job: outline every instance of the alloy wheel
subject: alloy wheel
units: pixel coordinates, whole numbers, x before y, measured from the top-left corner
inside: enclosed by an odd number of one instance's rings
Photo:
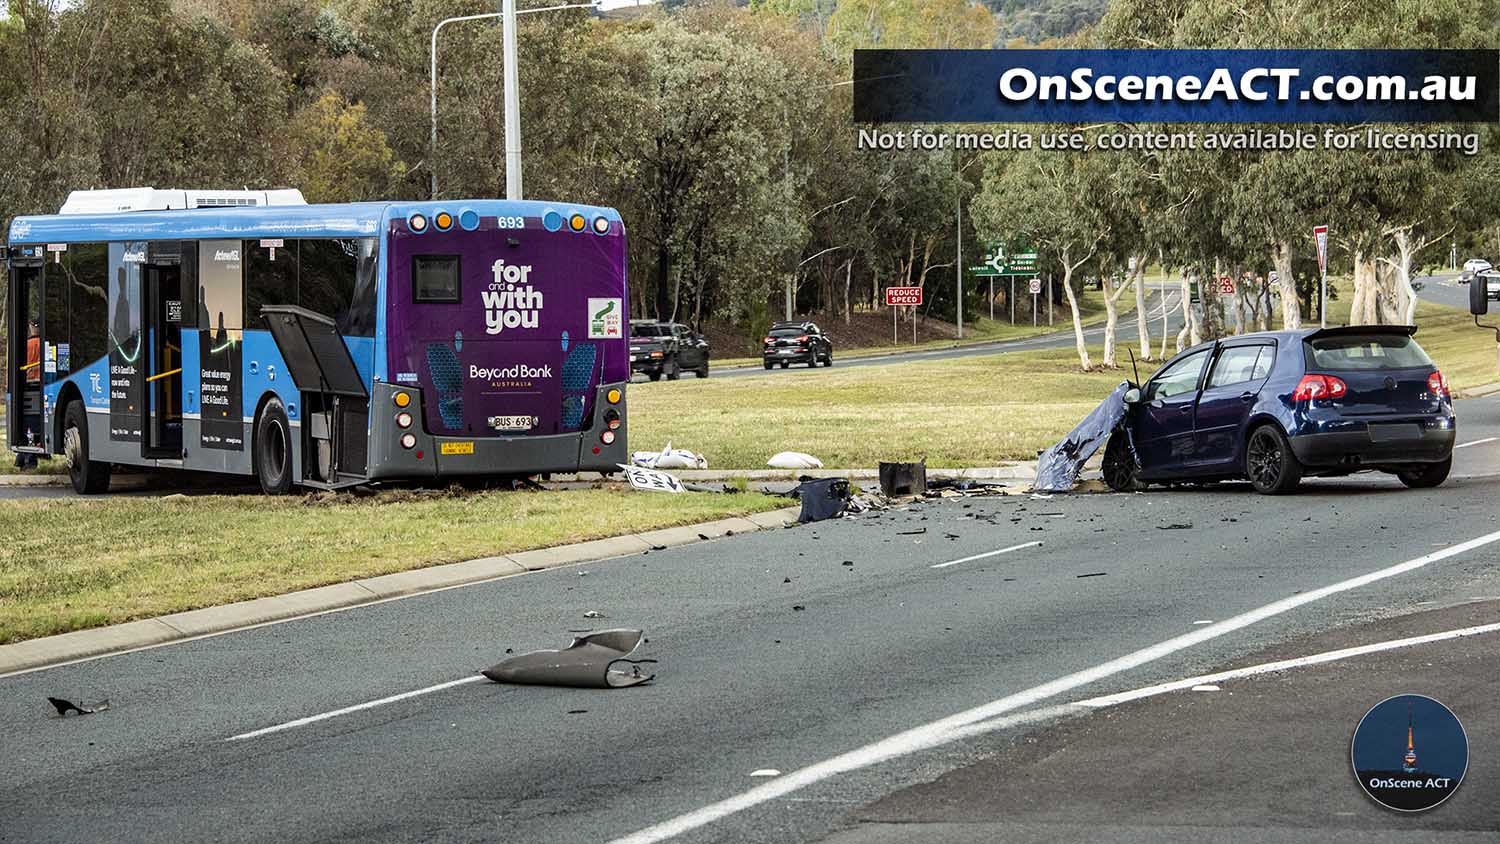
[[[1249,445],[1249,473],[1253,482],[1258,486],[1270,487],[1276,484],[1282,473],[1284,460],[1282,450],[1276,437],[1265,428],[1255,434]]]

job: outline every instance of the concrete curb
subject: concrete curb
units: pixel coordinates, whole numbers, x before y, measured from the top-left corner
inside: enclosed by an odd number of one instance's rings
[[[820,478],[835,477],[859,480],[878,479],[878,469],[780,469],[719,470],[675,469],[664,470],[684,481],[729,481],[742,478],[750,481],[765,480],[795,480],[801,476]],[[955,469],[928,468],[927,479],[1010,480],[1035,480],[1035,462],[993,467],[975,467]],[[600,474],[590,472],[552,476],[553,482],[590,482],[611,480]]]
[[[57,635],[0,646],[0,677],[110,654],[115,654],[358,606],[559,567],[629,555],[731,535],[782,527],[797,522],[798,506],[749,515],[689,525],[399,572],[225,605],[181,612],[153,618]]]
[[[1468,398],[1483,397],[1495,394],[1500,392],[1500,382],[1494,382],[1458,391],[1458,398]]]

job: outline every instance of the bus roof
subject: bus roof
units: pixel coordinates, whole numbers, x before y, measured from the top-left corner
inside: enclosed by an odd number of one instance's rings
[[[563,202],[488,200],[456,200],[214,208],[86,214],[19,216],[10,221],[8,243],[15,244],[269,237],[345,238],[378,236],[387,220],[420,211],[430,218],[443,209],[457,216],[469,208],[484,216],[508,215],[538,217],[550,209],[566,215],[576,211],[589,215],[602,214],[615,223],[621,219],[614,209]]]

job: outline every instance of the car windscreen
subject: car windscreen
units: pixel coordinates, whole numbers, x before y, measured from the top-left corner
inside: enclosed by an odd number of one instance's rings
[[[769,336],[774,337],[792,337],[801,336],[809,333],[807,330],[795,327],[785,327],[781,328],[774,328],[769,332]]]
[[[1309,371],[1353,370],[1366,371],[1432,367],[1432,361],[1413,338],[1398,334],[1379,334],[1373,333],[1314,338],[1304,343]]]
[[[671,336],[670,328],[656,325],[633,325],[631,328],[631,337],[660,337]]]

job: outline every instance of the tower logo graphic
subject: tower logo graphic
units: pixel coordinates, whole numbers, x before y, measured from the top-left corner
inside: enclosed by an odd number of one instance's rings
[[[1390,809],[1406,812],[1422,811],[1439,805],[1456,791],[1467,769],[1468,757],[1467,737],[1457,717],[1442,703],[1424,695],[1406,694],[1386,699],[1370,709],[1356,728],[1351,745],[1352,764],[1359,786],[1375,801]]]

